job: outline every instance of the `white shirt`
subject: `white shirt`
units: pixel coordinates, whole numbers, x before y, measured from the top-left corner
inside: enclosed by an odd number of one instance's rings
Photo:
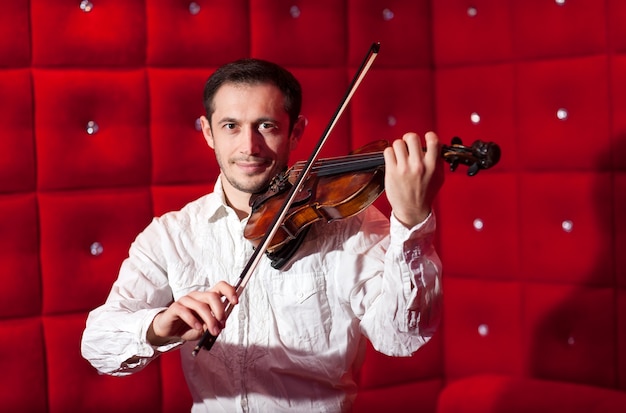
[[[392,217],[390,222],[373,207],[352,218],[314,225],[291,261],[280,270],[272,268],[268,259],[263,257],[211,350],[202,350],[195,359],[190,355],[196,342],[178,342],[155,348],[146,341],[146,333],[154,316],[180,297],[194,290],[206,290],[219,281],[225,280],[234,285],[253,250],[251,243],[242,236],[247,219],[242,221],[225,203],[221,183],[218,179],[214,192],[188,204],[180,211],[168,213],[154,220],[136,239],[105,304],[90,313],[82,342],[82,354],[100,372],[113,375],[125,375],[138,371],[163,352],[179,347],[184,371],[194,402],[192,412],[349,411],[356,393],[355,374],[362,362],[366,336],[378,351],[393,356],[409,356],[431,337],[438,324],[441,299],[441,264],[432,244],[435,222],[433,215],[410,231]]]

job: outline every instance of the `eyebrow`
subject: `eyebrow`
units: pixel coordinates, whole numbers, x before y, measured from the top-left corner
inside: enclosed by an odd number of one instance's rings
[[[266,122],[270,122],[280,126],[281,122],[275,118],[269,117],[261,117],[256,119],[253,123],[258,124]],[[237,123],[241,122],[238,119],[230,117],[225,117],[220,119],[216,122],[219,124],[224,123]]]
[[[220,123],[238,123],[238,120],[234,118],[226,117],[218,120],[217,121],[218,125]]]
[[[282,123],[275,118],[267,117],[258,118],[256,122],[259,123],[269,122],[279,125]]]

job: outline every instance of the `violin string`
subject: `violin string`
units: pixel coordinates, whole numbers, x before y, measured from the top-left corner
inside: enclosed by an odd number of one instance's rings
[[[383,165],[383,156],[381,151],[377,153],[355,154],[337,158],[329,158],[320,160],[313,165],[312,170],[316,174],[321,176],[330,175],[347,172],[371,169]],[[301,163],[296,163],[291,170],[293,172],[299,173],[302,167]]]

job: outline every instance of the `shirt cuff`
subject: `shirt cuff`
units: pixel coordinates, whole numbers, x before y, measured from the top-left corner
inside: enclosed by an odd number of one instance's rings
[[[153,321],[157,314],[167,309],[165,307],[163,308],[152,309],[147,312],[141,326],[139,333],[138,340],[143,346],[148,347],[152,349],[152,353],[156,352],[163,353],[171,350],[179,346],[185,342],[182,339],[171,341],[163,345],[155,346],[149,343],[147,339],[147,333]]]
[[[390,226],[391,244],[402,248],[407,240],[425,237],[434,232],[435,226],[435,216],[432,210],[429,215],[421,222],[411,228],[408,228],[398,221],[392,213],[390,219]]]

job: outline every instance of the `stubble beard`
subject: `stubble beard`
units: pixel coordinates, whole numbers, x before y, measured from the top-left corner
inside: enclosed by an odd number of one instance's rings
[[[229,160],[227,165],[223,165],[221,161],[218,161],[223,176],[230,185],[230,186],[239,191],[250,194],[256,194],[266,189],[270,181],[273,177],[273,174],[268,174],[267,170],[259,174],[252,174],[241,177],[235,176],[227,171],[231,170],[224,166],[231,166],[236,168],[234,160]],[[258,179],[262,177],[261,181]]]

